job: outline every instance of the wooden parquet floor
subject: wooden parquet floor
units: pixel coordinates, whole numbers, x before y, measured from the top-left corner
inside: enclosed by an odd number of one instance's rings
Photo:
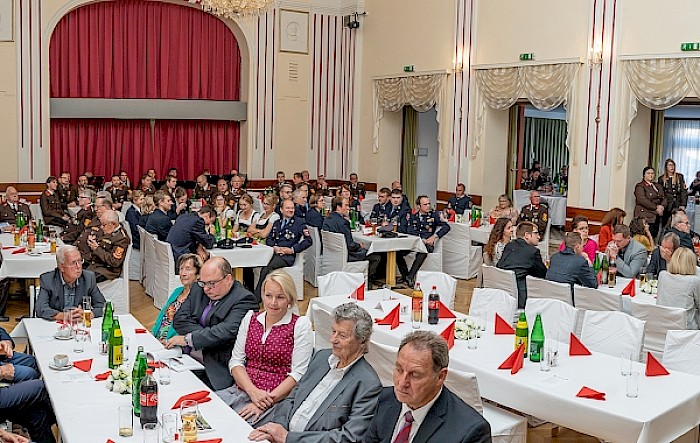
[[[535,428],[528,428],[528,442],[535,443],[597,443],[598,439],[564,428],[558,428],[553,432],[553,425],[548,423]],[[130,285],[131,297],[131,313],[149,330],[154,324],[158,311],[153,305],[151,298],[145,294],[143,287],[137,282],[131,281]],[[9,301],[6,315],[11,318],[9,322],[0,323],[9,333],[17,324],[16,318],[28,312],[28,302],[25,296],[18,299],[13,299]],[[468,312],[471,295],[475,285],[475,279],[467,281],[458,280],[455,304],[456,310],[462,312]],[[310,299],[317,295],[316,288],[306,283],[304,300],[299,302],[300,312],[306,313]],[[398,291],[408,295],[411,291],[406,289]],[[558,434],[553,437],[553,433]]]

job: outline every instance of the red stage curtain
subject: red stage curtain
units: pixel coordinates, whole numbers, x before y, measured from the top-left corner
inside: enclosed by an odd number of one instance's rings
[[[51,172],[56,176],[65,171],[69,171],[75,181],[78,175],[90,170],[96,177],[101,175],[110,178],[112,174],[117,173],[122,169],[128,172],[133,183],[138,183],[141,174],[154,163],[154,153],[151,128],[149,120],[127,120],[53,119],[51,126]]]
[[[190,7],[152,1],[134,0],[124,0],[116,2],[102,2],[83,6],[67,14],[58,24],[52,36],[49,51],[51,98],[140,98],[238,100],[240,89],[240,54],[238,44],[230,29],[220,20],[211,15]]]
[[[157,171],[165,172],[170,167],[177,167],[179,177],[193,179],[205,169],[209,169],[214,174],[226,174],[233,168],[238,168],[238,154],[240,127],[240,123],[233,121],[166,120],[155,121],[154,134],[154,140],[156,156],[156,162],[160,162]]]

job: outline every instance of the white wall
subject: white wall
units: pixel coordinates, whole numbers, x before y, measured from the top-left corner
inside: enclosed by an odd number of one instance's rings
[[[416,196],[421,195],[427,195],[433,203],[436,201],[436,195],[438,180],[438,165],[439,157],[438,134],[438,124],[436,120],[437,113],[434,108],[418,114],[418,129],[417,148],[427,150],[427,156],[416,156]]]

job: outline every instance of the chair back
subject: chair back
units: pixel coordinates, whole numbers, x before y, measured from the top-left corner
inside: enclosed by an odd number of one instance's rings
[[[416,282],[419,283],[424,293],[429,294],[434,285],[440,296],[442,302],[451,309],[454,309],[454,303],[457,284],[457,280],[449,275],[442,272],[422,271],[418,271],[416,277]]]
[[[644,342],[644,351],[649,351],[659,358],[663,354],[666,335],[669,330],[683,330],[687,329],[687,315],[685,309],[657,305],[637,302],[633,300],[631,302],[631,315],[636,318],[646,322],[646,326]]]
[[[331,273],[318,277],[318,297],[326,296],[349,295],[365,281],[364,275],[360,273],[336,272],[331,272]]]
[[[578,285],[574,285],[574,299],[576,307],[583,310],[604,311],[622,311],[622,296],[618,294],[611,294],[607,292],[592,288],[583,287]]]
[[[283,268],[292,278],[294,282],[297,293],[297,301],[302,301],[304,298],[304,272],[305,254],[309,249],[304,250],[296,254],[295,261],[292,266]]]
[[[527,320],[530,327],[534,324],[537,313],[541,313],[542,322],[545,335],[562,343],[569,343],[570,333],[576,332],[578,321],[579,311],[571,305],[556,299],[532,299],[528,297],[526,304],[525,311]]]
[[[517,299],[518,293],[517,283],[514,271],[501,269],[493,266],[482,265],[483,287],[488,288],[500,289],[504,290]]]
[[[138,225],[139,236],[140,234],[141,266],[142,281],[146,294],[153,297],[154,280],[155,272],[155,245],[154,247],[155,236],[149,233],[142,227]]]
[[[348,254],[344,236],[339,233],[334,233],[326,231],[321,231],[321,235],[323,247],[322,264],[322,274],[324,275],[330,272],[337,271],[343,271],[347,261]]]
[[[380,343],[374,340],[370,340],[369,347],[369,352],[365,353],[365,358],[375,370],[384,387],[393,386],[393,374],[398,351],[398,347]]]
[[[570,284],[555,282],[531,276],[526,276],[527,294],[528,299],[531,298],[541,298],[556,299],[573,306],[572,291]]]
[[[154,239],[155,260],[154,289],[153,293],[154,305],[160,309],[167,301],[173,290],[181,285],[178,277],[175,273],[174,259],[171,247],[169,243]]]
[[[328,349],[332,347],[330,341],[331,337],[332,319],[331,313],[317,306],[316,304],[312,304],[310,308],[312,312],[313,323],[315,332],[315,340],[314,349],[317,351],[323,349]]]
[[[446,387],[466,403],[473,408],[480,414],[484,415],[484,408],[479,389],[476,375],[472,373],[459,371],[461,370],[450,368],[444,383]]]
[[[696,375],[700,375],[700,331],[696,330],[669,330],[666,335],[663,357],[663,365],[670,371],[676,371],[688,373]]]
[[[517,298],[513,297],[507,292],[501,289],[485,288],[474,288],[469,308],[469,314],[472,315],[477,312],[484,313],[487,322],[491,323],[495,322],[495,315],[496,313],[509,323],[513,321],[517,307]]]
[[[603,353],[618,357],[623,353],[629,353],[634,361],[639,361],[641,354],[644,337],[645,322],[620,311],[584,311],[580,337],[581,341],[589,350]]]
[[[111,300],[115,314],[130,314],[130,301],[129,282],[128,278],[129,272],[129,266],[133,245],[129,244],[126,251],[124,260],[122,264],[122,271],[119,277],[112,280],[108,280],[97,284],[100,291],[104,296],[106,300]]]
[[[29,206],[32,217],[35,221],[42,220],[43,222],[43,215],[40,204],[38,203],[33,203],[29,205]]]
[[[550,230],[551,232],[551,215],[548,219],[544,234],[541,237],[537,247],[540,251],[541,255],[544,260],[547,260],[549,256]],[[529,292],[528,295],[529,297]]]
[[[312,240],[312,245],[303,252],[305,252],[304,269],[304,280],[308,282],[314,287],[318,286],[317,280],[321,266],[321,240],[318,228],[310,226],[308,227]]]
[[[124,215],[126,215],[128,209],[134,204],[128,201],[124,201],[122,204],[122,206],[120,212]]]

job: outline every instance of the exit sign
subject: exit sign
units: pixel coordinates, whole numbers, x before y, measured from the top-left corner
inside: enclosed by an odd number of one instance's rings
[[[403,68],[404,72],[414,72],[414,65],[405,65]]]
[[[682,43],[681,46],[681,51],[700,51],[700,43],[696,42],[694,43]]]
[[[534,53],[522,53],[521,55],[520,53],[519,59],[522,61],[529,61],[534,60]]]

